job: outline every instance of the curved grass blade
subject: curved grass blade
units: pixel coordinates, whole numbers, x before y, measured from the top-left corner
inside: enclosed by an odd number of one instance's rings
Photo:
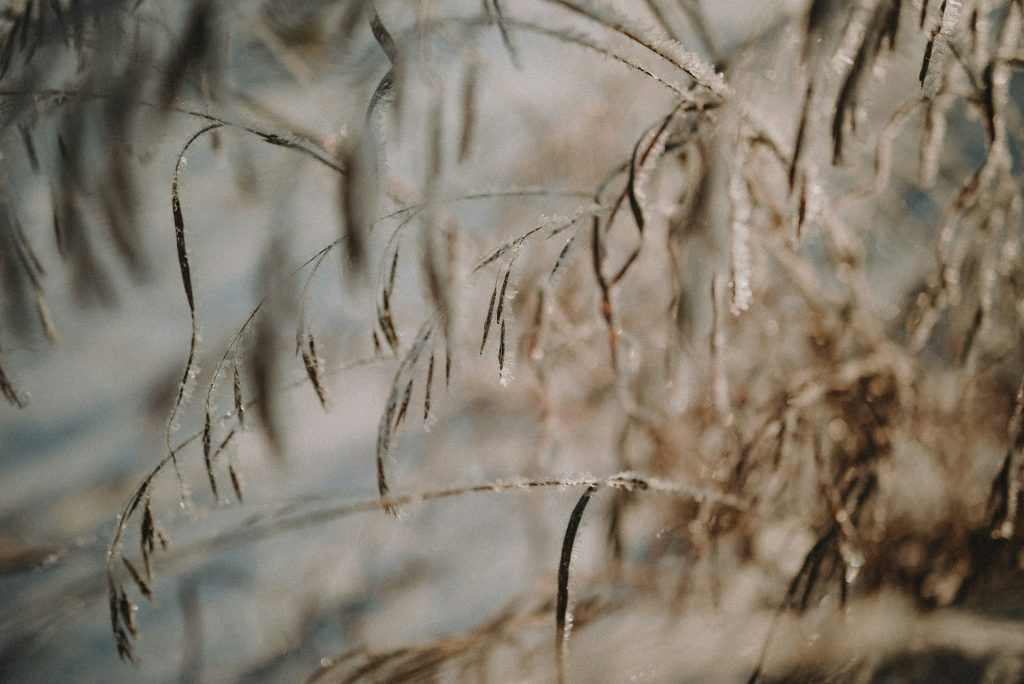
[[[482,355],[485,349],[491,326],[498,292],[497,282],[495,285],[491,295],[487,313],[485,318],[483,334],[479,353]]]
[[[323,364],[318,355],[316,348],[315,339],[310,331],[306,337],[306,346],[301,350],[301,354],[306,372],[315,391],[318,399],[323,408],[327,409],[327,397],[322,375],[323,371]]]
[[[198,324],[190,265],[188,255],[184,220],[180,202],[179,189],[181,171],[186,162],[186,155],[191,146],[203,135],[220,128],[221,123],[213,123],[201,129],[189,138],[178,157],[172,183],[172,211],[175,231],[177,255],[183,286],[190,312],[191,326],[191,336],[189,353],[166,432],[168,449],[170,449],[170,435],[178,413],[184,402],[188,385],[195,368],[195,360],[198,343]]]
[[[429,421],[431,414],[431,395],[433,382],[435,363],[435,357],[432,352],[429,361],[425,388],[424,401],[424,409],[423,418],[424,422]]]
[[[788,185],[790,194],[792,194],[795,188],[799,162],[803,151],[810,109],[810,105],[813,94],[813,80],[809,80],[801,113],[800,121],[797,130],[792,157],[788,172]]]
[[[643,141],[643,136],[636,141],[628,167],[627,193],[630,209],[640,234],[642,235],[645,227],[645,220],[636,189],[636,182],[639,151]]]
[[[563,684],[565,680],[565,656],[567,651],[569,635],[571,630],[571,623],[568,619],[568,604],[569,600],[568,587],[573,547],[584,512],[592,496],[597,490],[597,486],[592,484],[587,489],[578,501],[570,516],[563,541],[558,571],[558,577],[556,607],[556,631],[555,638],[557,677],[558,684]]]
[[[504,305],[506,298],[506,294],[512,267],[511,263],[506,270],[498,297],[497,304],[497,308],[495,314],[495,323],[503,322]]]

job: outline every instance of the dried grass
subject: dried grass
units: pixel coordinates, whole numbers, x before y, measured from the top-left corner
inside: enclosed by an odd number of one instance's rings
[[[22,346],[58,339],[50,277],[64,269],[78,301],[110,306],[118,295],[120,270],[138,282],[150,274],[137,145],[159,146],[174,120],[202,123],[181,148],[169,179],[177,262],[189,315],[189,350],[170,408],[162,453],[125,502],[109,544],[104,577],[115,649],[127,661],[139,656],[138,594],[158,605],[164,575],[181,574],[178,603],[188,629],[181,675],[198,678],[206,665],[202,567],[228,550],[368,511],[398,516],[419,503],[509,492],[582,489],[557,549],[543,546],[537,586],[473,630],[382,651],[346,635],[331,645],[339,655],[305,667],[313,681],[493,679],[492,661],[506,658],[504,677],[581,681],[591,669],[568,651],[570,630],[598,630],[652,600],[668,621],[727,605],[765,619],[755,643],[735,637],[749,681],[880,681],[893,670],[908,677],[920,655],[909,646],[872,660],[852,641],[802,656],[790,625],[817,620],[824,626],[875,624],[858,607],[898,593],[913,612],[970,610],[993,618],[1009,578],[1019,582],[1024,419],[1021,125],[1022,5],[1018,0],[810,2],[734,44],[720,37],[711,5],[648,0],[628,9],[592,0],[546,0],[524,6],[485,0],[466,14],[435,4],[320,3],[304,22],[267,6],[254,41],[305,88],[316,89],[319,70],[340,69],[346,84],[331,140],[275,114],[252,94],[233,93],[230,53],[225,4],[203,0],[179,9],[150,48],[97,50],[134,27],[140,47],[157,22],[144,3],[16,2],[0,17],[0,85],[5,185],[0,213],[0,389],[11,409],[28,410],[20,357]],[[200,326],[205,277],[195,278],[191,228],[203,209],[186,190],[185,163],[202,138],[220,150],[248,138],[306,158],[336,191],[342,231],[293,267],[295,235],[279,228],[259,256],[260,297],[202,377]],[[349,394],[338,372],[377,363],[390,377],[372,451],[358,460],[376,481],[376,498],[300,497],[172,549],[169,537],[189,522],[191,478],[206,479],[214,504],[227,508],[225,474],[237,503],[264,483],[237,454],[261,440],[282,461],[305,465],[288,437],[294,417],[344,422]],[[601,163],[582,192],[551,176],[568,163],[536,136],[507,160],[501,136],[516,104],[507,75],[531,73],[544,42],[556,54],[604,57],[626,95],[602,96],[599,79],[575,85],[561,124],[582,131]],[[450,454],[433,435],[457,441],[460,415],[498,434],[503,421],[528,421],[514,453]],[[367,314],[358,344],[314,313],[334,251],[346,300]],[[584,513],[598,489],[612,489],[590,509],[602,522],[604,554],[574,558]],[[984,672],[1012,674],[1019,652],[977,629]],[[38,184],[52,195],[52,235],[20,197]],[[165,515],[167,471],[173,469],[184,516]],[[657,653],[658,663],[671,681],[694,674]],[[769,552],[782,528],[798,530],[786,554]],[[295,408],[294,386],[330,414]],[[599,117],[585,118],[587,101],[609,99]],[[440,69],[452,67],[458,88],[446,93]],[[435,472],[470,485],[430,486]],[[622,473],[608,477],[550,475],[591,470]],[[269,126],[230,116],[238,105]],[[356,555],[360,545],[347,536],[335,542]],[[605,650],[625,662],[630,644]],[[533,175],[540,189],[509,182]],[[204,401],[189,401],[201,381]]]

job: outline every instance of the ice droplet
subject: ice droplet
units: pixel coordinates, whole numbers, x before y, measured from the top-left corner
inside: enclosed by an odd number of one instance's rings
[[[855,582],[864,564],[864,558],[861,552],[857,550],[852,550],[847,553],[847,566],[845,572],[845,580],[847,584],[851,584]]]

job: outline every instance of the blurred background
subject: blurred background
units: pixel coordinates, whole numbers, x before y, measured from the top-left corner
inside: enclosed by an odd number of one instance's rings
[[[566,523],[587,482],[629,470],[686,488],[673,496],[600,488],[574,542],[571,596],[577,621],[564,670],[571,681],[800,681],[1011,681],[1023,674],[1018,514],[1021,420],[1021,118],[1024,112],[1020,2],[622,0],[618,2],[473,2],[33,0],[8,3],[0,17],[0,267],[0,363],[6,400],[0,408],[0,679],[7,681],[464,681],[551,681],[555,676],[555,592]],[[511,481],[553,484],[414,501],[401,496]],[[379,509],[383,473],[399,507],[398,520]]]

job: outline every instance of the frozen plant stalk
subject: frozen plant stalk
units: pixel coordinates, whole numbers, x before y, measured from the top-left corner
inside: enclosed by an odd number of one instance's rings
[[[922,75],[922,84],[925,97],[932,98],[937,94],[941,86],[942,76],[946,59],[950,50],[950,42],[954,37],[959,28],[961,15],[962,4],[961,0],[948,0],[944,4],[941,26],[933,38],[925,58],[925,64]]]
[[[737,159],[737,167],[729,181],[729,195],[732,216],[731,225],[731,254],[732,300],[731,311],[733,315],[738,315],[749,308],[752,295],[752,260],[750,240],[750,224],[751,212],[750,199],[743,178],[737,171],[742,165],[742,159]]]

